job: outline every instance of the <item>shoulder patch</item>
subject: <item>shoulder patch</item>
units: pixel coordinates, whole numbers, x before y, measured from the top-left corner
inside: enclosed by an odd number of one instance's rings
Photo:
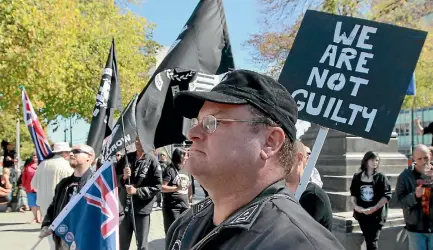
[[[193,207],[193,213],[196,214],[200,213],[201,212],[212,204],[212,200],[210,198],[206,198],[206,199],[200,202],[194,206]]]
[[[230,222],[230,224],[249,223],[250,223],[257,213],[261,211],[260,210],[259,208],[258,210],[260,203],[258,203],[248,208],[235,218],[234,219],[234,220]]]

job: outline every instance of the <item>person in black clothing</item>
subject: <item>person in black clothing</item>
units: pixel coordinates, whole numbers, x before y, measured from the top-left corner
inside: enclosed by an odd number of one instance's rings
[[[405,223],[405,228],[407,232],[410,250],[426,249],[430,249],[433,244],[433,209],[432,189],[433,165],[430,163],[431,157],[428,147],[424,145],[417,145],[413,152],[413,157],[414,163],[412,168],[405,169],[398,177],[395,192],[398,202],[403,211]]]
[[[165,152],[161,152],[163,153],[159,153],[159,161],[161,169],[161,171],[163,174],[167,166],[168,160],[167,162],[167,157]],[[156,199],[157,205],[157,209],[162,208],[162,192],[159,192],[157,195],[157,201]]]
[[[1,144],[3,151],[3,157],[4,155],[3,162],[3,167],[12,168],[14,167],[14,161],[16,157],[16,153],[14,149],[12,144],[4,140],[3,140]]]
[[[166,234],[170,226],[180,215],[190,207],[191,197],[192,193],[191,186],[191,179],[189,174],[183,168],[185,157],[185,150],[176,147],[172,154],[172,163],[168,165],[163,174],[163,183],[162,187],[163,197],[163,209],[162,209],[164,221],[164,228]]]
[[[340,250],[345,249],[328,230],[315,221],[298,203],[285,185],[284,172],[290,170],[294,165],[294,142],[296,138],[296,124],[298,109],[296,102],[285,87],[270,77],[247,70],[234,70],[227,73],[221,82],[208,92],[181,91],[174,97],[174,107],[179,114],[191,120],[191,127],[187,133],[188,139],[192,141],[184,167],[209,192],[209,197],[194,205],[180,216],[170,227],[166,236],[166,249],[198,249],[241,250],[264,249]]]
[[[386,221],[388,210],[388,201],[392,198],[391,186],[387,177],[383,174],[377,171],[379,167],[379,157],[377,153],[369,151],[364,156],[361,162],[360,172],[354,174],[350,188],[351,199],[354,209],[354,218],[358,221],[366,243],[367,250],[371,250],[378,249],[378,243],[379,237],[382,227]]]
[[[302,207],[319,223],[330,231],[331,231],[332,227],[332,222],[333,218],[331,204],[329,198],[323,189],[318,185],[311,181],[310,181],[301,196],[299,202]],[[297,162],[294,166],[289,173],[287,173],[285,178],[287,187],[295,194],[298,187],[305,168],[307,163],[308,157],[307,153],[306,148],[302,142],[297,141],[295,142],[296,158]]]
[[[42,238],[54,233],[48,228],[51,224],[67,204],[83,187],[88,180],[92,177],[94,172],[90,168],[94,162],[94,158],[95,154],[93,148],[87,145],[77,145],[71,150],[70,159],[70,165],[74,170],[74,174],[61,180],[56,186],[53,200],[49,207],[42,223],[42,229],[39,237]],[[56,249],[69,249],[68,245],[64,242],[55,234],[53,234]]]
[[[137,250],[148,250],[148,237],[150,226],[150,215],[156,199],[156,195],[161,191],[161,169],[158,161],[156,157],[153,153],[145,153],[138,137],[135,142],[136,152],[129,153],[117,163],[118,172],[123,170],[123,174],[119,175],[119,190],[120,212],[120,223],[119,228],[120,250],[128,250],[130,246],[133,232],[134,232],[138,243]],[[136,233],[134,230],[132,218],[135,218]]]

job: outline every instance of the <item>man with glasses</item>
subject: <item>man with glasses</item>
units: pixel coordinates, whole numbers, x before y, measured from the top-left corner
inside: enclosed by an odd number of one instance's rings
[[[188,138],[192,142],[184,168],[196,178],[209,193],[210,197],[195,205],[171,225],[166,238],[166,249],[300,249],[304,250],[321,249],[344,249],[331,233],[311,218],[299,205],[289,190],[285,187],[284,176],[294,165],[294,143],[296,136],[297,105],[287,90],[272,78],[248,70],[238,70],[228,73],[218,85],[209,92],[200,92],[184,91],[177,94],[174,100],[174,107],[186,118],[193,118],[193,126],[188,133]]]
[[[57,186],[56,185],[53,201],[49,207],[42,223],[42,229],[39,237],[42,238],[52,234],[52,231],[48,229],[50,225],[62,210],[72,198],[74,196],[78,193],[85,184],[92,176],[94,172],[90,168],[94,162],[95,158],[94,150],[89,145],[78,145],[73,147],[70,154],[70,164],[74,171],[72,175],[61,180]],[[55,243],[55,249],[69,249],[68,245],[64,242],[55,234],[52,235]]]

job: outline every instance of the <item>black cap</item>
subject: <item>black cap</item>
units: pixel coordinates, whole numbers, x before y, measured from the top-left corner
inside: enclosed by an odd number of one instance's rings
[[[292,141],[296,140],[296,129],[295,125],[298,117],[298,108],[295,101],[285,87],[272,78],[249,70],[236,70],[230,72],[224,77],[220,83],[209,92],[181,91],[175,96],[174,103],[175,109],[183,116],[187,118],[196,118],[205,101],[226,104],[249,104],[256,108],[268,116],[274,121],[281,125],[286,134]]]

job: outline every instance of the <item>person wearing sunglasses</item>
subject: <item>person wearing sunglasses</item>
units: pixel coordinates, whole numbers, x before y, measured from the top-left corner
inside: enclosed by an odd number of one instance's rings
[[[70,165],[74,171],[72,175],[61,180],[56,186],[53,200],[49,207],[42,223],[42,229],[39,237],[42,238],[54,233],[48,228],[58,215],[71,199],[78,193],[88,180],[92,177],[94,173],[91,168],[95,160],[95,154],[92,147],[83,144],[74,146],[70,152]],[[63,242],[56,234],[53,234],[53,238],[55,243],[55,249],[69,249],[67,243]]]
[[[296,138],[297,104],[286,88],[269,76],[246,70],[235,70],[226,74],[220,83],[209,92],[180,91],[174,98],[174,106],[178,113],[187,118],[192,119],[192,126],[186,135],[192,143],[184,167],[209,192],[209,197],[198,203],[184,213],[171,225],[166,238],[166,249],[292,249],[311,250],[328,249],[339,250],[344,248],[330,232],[315,221],[298,203],[285,185],[284,176],[295,165],[295,156],[294,142]]]

